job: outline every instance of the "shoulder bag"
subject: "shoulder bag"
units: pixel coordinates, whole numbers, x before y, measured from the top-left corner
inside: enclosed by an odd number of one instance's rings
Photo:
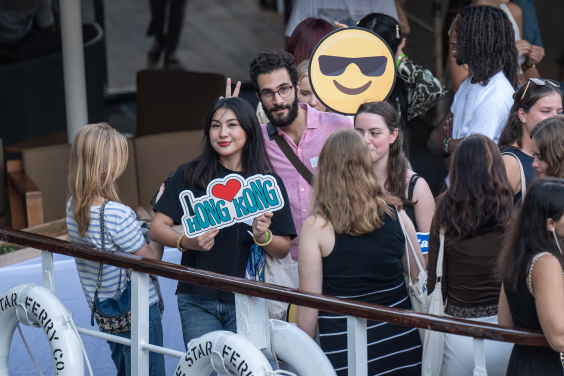
[[[408,295],[411,301],[413,311],[427,313],[427,275],[426,271],[422,266],[416,254],[412,243],[407,233],[402,219],[400,213],[396,211],[400,225],[405,237],[405,252],[406,256],[408,273],[403,272],[408,290]],[[419,272],[418,276],[413,276],[409,274],[410,266],[410,259],[409,255],[411,251],[419,268]],[[419,333],[423,342],[425,330],[419,328]]]
[[[423,345],[422,370],[422,376],[431,376],[440,375],[443,361],[444,349],[444,333],[436,331],[426,330]],[[428,313],[439,316],[443,316],[445,306],[443,302],[442,289],[442,284],[444,249],[444,230],[440,231],[440,244],[436,270],[436,281],[434,291],[428,297]]]
[[[101,301],[99,300],[98,295],[101,283],[103,272],[103,264],[100,263],[99,271],[97,281],[96,288],[92,302],[91,324],[93,327],[95,318],[100,331],[111,334],[123,332],[131,330],[131,287],[130,270],[126,271],[126,280],[127,284],[125,289],[117,299],[111,298]],[[105,201],[100,210],[100,219],[101,249],[103,253],[105,250],[105,231],[106,229],[104,217],[104,210],[108,201]]]

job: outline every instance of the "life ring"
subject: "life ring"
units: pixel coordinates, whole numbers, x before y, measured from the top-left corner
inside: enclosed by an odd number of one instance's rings
[[[69,322],[72,317],[72,313],[50,290],[35,284],[20,284],[9,289],[0,296],[0,376],[9,376],[8,361],[12,337],[18,323],[43,329],[49,342],[53,358],[54,376],[84,376],[84,364],[80,344]]]
[[[215,331],[192,340],[188,343],[186,355],[180,360],[174,374],[180,376],[208,376],[214,370],[220,374],[235,374],[243,376],[266,376],[268,372],[273,372],[269,362],[259,349],[256,348],[247,338],[229,331]]]
[[[270,319],[270,334],[273,348],[277,358],[292,367],[301,376],[336,376],[336,372],[326,355],[312,338],[293,324],[278,320]],[[263,352],[268,359],[273,359],[270,349],[264,349]]]

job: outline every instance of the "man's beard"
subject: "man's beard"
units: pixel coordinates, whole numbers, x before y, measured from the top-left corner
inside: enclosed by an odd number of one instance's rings
[[[294,122],[298,115],[299,107],[297,95],[295,96],[294,102],[290,105],[275,106],[269,110],[261,100],[263,107],[265,113],[268,119],[274,126],[279,127],[286,127]],[[277,117],[272,113],[281,109],[288,109],[290,110],[287,116],[280,118]]]

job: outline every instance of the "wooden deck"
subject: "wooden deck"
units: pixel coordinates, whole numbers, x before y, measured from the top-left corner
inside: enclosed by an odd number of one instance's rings
[[[248,63],[257,52],[267,47],[284,47],[284,25],[283,16],[273,11],[267,11],[260,8],[258,0],[187,0],[185,21],[177,54],[187,70],[220,73],[238,80],[249,80]],[[150,18],[148,0],[120,0],[118,1],[105,1],[105,18],[109,87],[113,89],[135,85],[136,72],[146,67],[146,53],[152,41],[146,34]]]

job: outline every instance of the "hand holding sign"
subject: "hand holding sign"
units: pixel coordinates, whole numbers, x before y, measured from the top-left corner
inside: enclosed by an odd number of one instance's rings
[[[261,215],[254,220],[252,225],[253,235],[256,241],[260,243],[265,243],[265,233],[269,228],[271,224],[271,219],[274,213],[270,212],[266,212]]]
[[[203,251],[207,252],[212,248],[215,243],[214,237],[219,233],[219,229],[213,229],[208,231],[196,238],[189,238],[185,237],[183,240],[183,248],[190,249],[199,251]]]

